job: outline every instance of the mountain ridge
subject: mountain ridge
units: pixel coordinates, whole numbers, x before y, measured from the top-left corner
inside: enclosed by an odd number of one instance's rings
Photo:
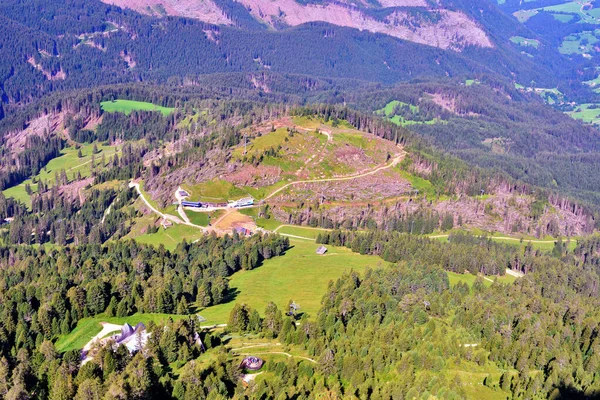
[[[294,0],[283,0],[275,2],[267,0],[237,0],[253,18],[272,29],[291,27],[311,22],[325,22],[333,25],[353,28],[374,33],[379,33],[425,45],[459,51],[468,46],[490,48],[494,46],[482,27],[475,21],[459,10],[449,10],[434,2],[429,4],[422,0],[389,0],[382,3],[380,8],[372,4],[329,1],[300,3]],[[192,18],[208,23],[219,25],[234,25],[233,19],[213,0],[102,0],[103,2],[151,15],[167,15]],[[382,16],[376,17],[371,11],[377,10]]]

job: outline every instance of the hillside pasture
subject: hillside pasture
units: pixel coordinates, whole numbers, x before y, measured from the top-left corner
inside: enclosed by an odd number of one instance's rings
[[[120,100],[106,101],[101,103],[101,107],[104,112],[110,112],[108,113],[118,112],[123,113],[127,115],[134,111],[156,111],[160,112],[164,115],[167,116],[176,110],[174,108],[164,107],[153,104],[152,103],[128,100]]]
[[[190,194],[189,199],[192,201],[219,202],[225,202],[242,198],[248,195],[247,191],[227,181],[219,179],[213,179],[215,180],[207,181],[193,185],[182,185],[182,188]]]
[[[580,105],[573,111],[566,113],[572,117],[572,118],[580,120],[585,123],[592,124],[600,124],[600,104],[594,103],[585,103]]]
[[[20,184],[4,190],[3,193],[6,197],[12,197],[22,202],[28,206],[31,206],[31,200],[25,189],[26,185],[30,186],[34,193],[37,189],[37,183],[40,179],[48,183],[52,186],[55,179],[55,175],[65,171],[70,182],[78,177],[78,173],[83,178],[89,177],[91,173],[91,163],[94,144],[87,144],[79,146],[83,157],[78,157],[78,149],[75,147],[70,147],[63,149],[60,156],[53,159],[36,175]],[[116,146],[109,146],[96,144],[98,153],[94,155],[96,168],[100,170],[106,166],[114,154],[120,151]],[[104,155],[106,165],[101,165],[101,158]]]
[[[451,288],[460,282],[465,283],[471,288],[478,278],[481,278],[484,285],[488,287],[492,285],[494,281],[503,284],[510,284],[514,282],[517,278],[511,275],[506,274],[501,276],[479,276],[467,273],[462,274],[447,271],[447,273],[449,280]]]
[[[281,309],[286,309],[289,300],[293,300],[301,306],[301,312],[306,313],[313,317],[317,314],[320,307],[322,297],[325,293],[329,282],[337,279],[343,274],[352,270],[362,273],[369,267],[374,268],[389,265],[379,257],[361,255],[353,252],[348,248],[327,246],[329,250],[327,254],[322,256],[316,254],[317,244],[309,241],[291,238],[290,242],[292,246],[285,255],[267,260],[259,267],[253,270],[236,272],[231,278],[229,285],[231,289],[231,298],[229,302],[198,310],[199,314],[206,318],[208,323],[227,323],[229,313],[236,303],[246,304],[256,309],[262,314],[268,302],[272,301]]]
[[[378,115],[384,116],[396,125],[403,126],[419,124],[433,124],[440,121],[436,119],[424,120],[406,117],[406,114],[410,112],[415,117],[419,114],[420,110],[418,106],[400,101],[394,100],[387,104],[384,108],[374,111]],[[476,82],[475,80],[467,80],[465,85],[470,86]],[[403,109],[403,116],[397,113],[398,108]]]
[[[295,118],[291,120],[285,118],[258,126],[251,127],[246,134],[246,140],[234,149],[232,157],[245,165],[222,178],[229,181],[238,183],[244,191],[256,198],[262,198],[275,190],[285,181],[317,179],[346,176],[362,172],[384,164],[390,156],[397,154],[399,150],[394,143],[356,130],[343,121],[325,123],[323,120]],[[295,125],[300,121],[305,125]],[[265,192],[264,188],[272,189]]]
[[[539,41],[535,39],[531,39],[520,36],[514,36],[510,38],[511,42],[521,46],[528,46],[536,48],[538,48],[540,43]]]
[[[162,244],[167,250],[174,250],[184,239],[189,242],[192,242],[202,237],[205,234],[200,229],[187,225],[177,224],[167,228],[160,227],[158,232],[150,234],[146,233],[135,237],[135,240],[140,243],[152,245],[157,247]]]
[[[574,33],[565,37],[558,51],[563,54],[572,54],[589,55],[590,53],[595,52],[595,46],[599,41],[598,36],[600,36],[600,30],[586,31],[579,33]]]

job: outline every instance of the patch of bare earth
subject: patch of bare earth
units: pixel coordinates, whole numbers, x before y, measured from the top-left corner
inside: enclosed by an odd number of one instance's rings
[[[105,3],[115,5],[124,8],[129,8],[144,14],[151,14],[160,16],[163,11],[168,15],[185,17],[198,19],[208,23],[220,25],[232,25],[232,21],[218,5],[212,0],[101,0]]]
[[[252,218],[243,214],[236,210],[232,210],[218,220],[214,226],[215,230],[226,231],[232,231],[237,228],[245,228],[251,231],[255,231],[257,227],[256,224]]]
[[[430,98],[432,102],[438,105],[446,110],[458,115],[467,116],[478,116],[479,114],[472,112],[466,112],[460,108],[458,99],[456,97],[439,93],[426,93]]]
[[[369,166],[372,164],[373,160],[366,155],[364,149],[359,148],[354,146],[346,145],[340,147],[336,149],[334,153],[336,161],[344,164],[349,165],[360,168],[360,166]]]
[[[492,43],[485,32],[477,23],[462,12],[444,9],[437,4],[424,0],[381,0],[380,4],[382,8],[399,7],[418,7],[434,14],[436,18],[429,18],[417,13],[396,9],[383,19],[375,18],[365,12],[364,8],[373,8],[373,3],[364,0],[357,6],[354,1],[345,0],[324,2],[320,4],[301,4],[295,0],[235,0],[243,5],[254,18],[273,27],[284,25],[293,26],[319,21],[376,33],[380,33],[426,45],[447,49],[460,50],[466,46],[493,47]],[[213,0],[102,0],[103,2],[135,10],[141,13],[159,15],[163,13],[198,19],[208,23],[222,25],[233,25],[232,21]]]
[[[66,80],[67,75],[62,69],[62,68],[58,71],[50,71],[44,70],[43,66],[35,61],[34,57],[29,57],[27,61],[32,66],[37,70],[42,73],[47,80],[55,81],[58,80]]]
[[[392,197],[398,197],[407,194],[410,190],[410,184],[406,181],[392,174],[388,174],[384,172],[381,172],[376,174],[349,180],[328,182],[318,182],[299,184],[291,186],[288,190],[283,191],[274,198],[270,199],[270,203],[277,204],[282,204],[301,203],[317,201],[323,204],[338,202],[342,202],[355,203],[367,201],[378,201]]]
[[[94,178],[88,178],[77,181],[74,181],[66,185],[62,185],[59,189],[59,195],[67,199],[72,200],[78,199],[82,205],[85,200],[84,190],[87,186],[93,184]]]
[[[481,27],[462,12],[441,9],[431,10],[438,17],[434,19],[427,19],[417,14],[398,10],[394,11],[383,20],[375,19],[358,8],[340,3],[314,4],[302,5],[293,0],[280,0],[275,2],[270,0],[237,0],[242,3],[255,18],[274,26],[282,23],[291,26],[295,26],[310,22],[322,21],[336,25],[354,28],[375,33],[381,33],[422,44],[438,47],[445,49],[449,48],[458,50],[468,45],[483,47],[493,47],[492,43]],[[404,1],[391,1],[385,2],[392,6],[396,3],[408,3]]]
[[[132,69],[136,67],[137,63],[136,62],[131,55],[125,52],[126,51],[122,51],[121,50],[120,55],[123,60],[127,64],[128,68],[128,69]]]
[[[17,154],[24,151],[28,136],[40,136],[49,135],[59,129],[62,125],[64,115],[61,113],[51,113],[49,114],[43,115],[29,122],[27,126],[24,130],[10,132],[4,136],[3,141],[4,146],[13,154]]]
[[[93,116],[89,119],[84,127],[84,129],[89,130],[94,130],[96,129],[98,125],[100,125],[103,119],[103,116],[101,115],[99,116]]]
[[[276,183],[280,180],[282,171],[280,167],[260,165],[256,167],[252,165],[246,165],[225,175],[224,179],[238,186],[243,186],[262,187],[272,185]]]

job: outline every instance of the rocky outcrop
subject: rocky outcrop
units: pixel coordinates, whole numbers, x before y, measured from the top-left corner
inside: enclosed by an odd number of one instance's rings
[[[389,9],[388,13],[382,12],[383,17],[376,17],[368,11],[374,7],[372,2],[328,1],[311,4],[301,4],[295,0],[236,0],[257,20],[275,29],[288,26],[295,26],[311,22],[325,22],[335,25],[384,34],[421,44],[459,51],[468,46],[493,47],[492,42],[479,24],[461,11],[444,9],[436,3],[423,0],[381,0],[378,8]],[[156,15],[166,14],[193,18],[209,23],[220,25],[232,25],[234,21],[212,0],[101,0],[121,7],[131,8],[142,13]]]

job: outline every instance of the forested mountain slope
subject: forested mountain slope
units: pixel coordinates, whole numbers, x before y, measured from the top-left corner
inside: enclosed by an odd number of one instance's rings
[[[430,3],[421,0],[415,1],[406,0],[385,2],[381,4],[364,2],[310,2],[300,3],[293,0],[287,0],[275,2],[256,0],[243,0],[239,2],[251,16],[262,23],[274,28],[293,26],[317,21],[364,30],[374,33],[380,33],[431,46],[460,50],[466,46],[489,47],[494,46],[483,29],[474,21],[460,11],[446,9],[436,2]],[[233,23],[224,9],[219,6],[218,2],[189,0],[184,2],[156,1],[105,0],[106,3],[134,9],[142,13],[175,15],[185,17],[195,18],[208,23],[229,25]]]
[[[386,3],[384,9],[365,7],[359,12],[374,16],[368,18],[389,18],[392,13],[414,13],[416,20],[397,19],[392,25],[410,32],[414,37],[399,38],[379,33],[328,24],[317,19],[303,24],[291,23],[276,31],[267,29],[250,16],[240,11],[241,4],[233,2],[226,14],[236,16],[235,24],[220,26],[183,18],[150,16],[104,4],[97,0],[70,0],[66,3],[57,1],[11,0],[0,4],[1,33],[5,39],[1,48],[0,77],[0,91],[5,115],[15,105],[25,103],[55,90],[122,82],[165,82],[172,78],[188,84],[187,76],[223,72],[248,72],[271,71],[326,77],[349,78],[386,83],[426,77],[456,76],[469,77],[475,74],[498,74],[525,82],[535,81],[550,87],[555,86],[557,77],[576,77],[568,63],[559,62],[561,56],[532,59],[508,43],[508,38],[523,27],[508,17],[486,0],[483,14],[458,2],[425,7],[434,11],[419,11]],[[453,32],[439,34],[439,44],[455,50],[446,50],[430,45],[438,39],[428,39],[429,33],[420,34],[420,26],[435,23],[450,24],[450,29],[463,23],[444,22],[444,13],[459,13],[478,28],[476,41],[467,40],[470,34]],[[323,5],[292,3],[300,7],[319,8]],[[336,3],[335,7],[354,10],[353,6]],[[434,36],[446,30],[434,28]],[[461,43],[448,42],[448,37]],[[436,7],[447,11],[437,13]]]

